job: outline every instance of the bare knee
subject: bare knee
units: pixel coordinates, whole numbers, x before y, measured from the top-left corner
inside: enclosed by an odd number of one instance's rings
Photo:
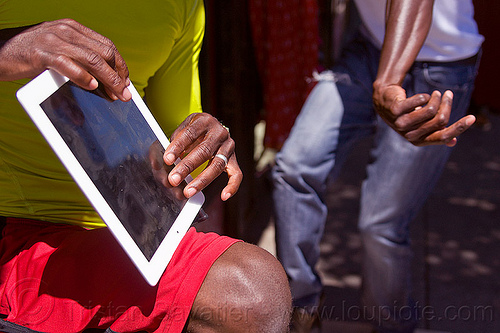
[[[287,332],[291,309],[291,296],[286,275],[280,263],[268,252],[256,246],[241,242],[233,245],[215,262],[206,277],[195,300],[188,325],[188,332],[266,332]]]

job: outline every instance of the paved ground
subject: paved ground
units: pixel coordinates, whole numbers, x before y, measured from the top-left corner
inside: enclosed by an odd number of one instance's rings
[[[414,268],[415,284],[415,298],[426,311],[420,325],[420,332],[449,332],[453,333],[500,332],[500,239],[500,117],[491,117],[492,127],[488,132],[473,128],[462,135],[438,184],[413,226],[412,235],[415,252]],[[370,328],[359,320],[360,258],[360,242],[356,226],[360,182],[364,175],[364,167],[369,142],[363,142],[349,160],[339,181],[331,186],[328,198],[330,215],[322,246],[322,257],[319,267],[326,289],[327,298],[323,332],[363,333],[370,332]],[[263,235],[260,245],[274,252],[273,230],[270,226]]]

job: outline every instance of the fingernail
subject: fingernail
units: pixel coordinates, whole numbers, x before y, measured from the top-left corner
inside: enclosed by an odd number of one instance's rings
[[[446,143],[446,146],[450,147],[454,147],[456,145],[457,141],[456,137],[455,139],[454,137],[453,139]]]
[[[175,155],[172,153],[168,153],[165,157],[165,163],[167,163],[169,165],[173,164],[175,161]]]
[[[186,191],[188,199],[189,198],[193,196],[197,193],[197,190],[196,189],[191,187],[192,188],[188,188]]]
[[[123,99],[125,101],[131,100],[132,96],[128,88],[125,88],[122,93]]]
[[[475,118],[470,117],[466,119],[465,124],[468,126],[472,125],[475,121]]]
[[[94,90],[98,88],[98,81],[94,78],[92,78],[89,84],[89,90]]]
[[[180,174],[176,173],[170,176],[171,182],[171,184],[176,186],[177,185],[181,182],[181,178]]]
[[[230,192],[227,192],[223,194],[221,199],[224,201],[228,200],[232,195]]]

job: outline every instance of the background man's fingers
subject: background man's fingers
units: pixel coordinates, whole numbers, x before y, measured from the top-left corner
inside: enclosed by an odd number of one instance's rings
[[[457,139],[455,139],[473,125],[475,121],[475,117],[472,115],[467,115],[443,130],[437,131],[428,136],[424,139],[418,145],[424,146],[426,145],[445,144],[449,146],[455,146]]]

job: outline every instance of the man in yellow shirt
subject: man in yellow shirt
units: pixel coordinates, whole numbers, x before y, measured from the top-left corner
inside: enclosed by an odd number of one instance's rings
[[[0,4],[0,151],[0,216],[7,217],[0,248],[0,308],[2,331],[17,330],[21,325],[30,330],[49,332],[76,332],[91,328],[108,328],[114,332],[128,331],[204,332],[209,326],[219,331],[244,332],[286,332],[291,302],[285,274],[277,261],[262,249],[227,237],[198,233],[192,228],[184,238],[157,286],[152,288],[144,282],[118,246],[106,245],[112,236],[76,185],[24,111],[15,100],[15,92],[31,78],[48,68],[54,69],[85,89],[92,90],[101,84],[112,99],[130,100],[130,93],[126,87],[131,80],[145,100],[164,131],[172,137],[163,157],[167,164],[188,153],[169,175],[169,181],[174,186],[204,162],[209,161],[207,168],[183,190],[187,198],[201,190],[222,172],[226,171],[230,179],[220,195],[225,201],[237,191],[242,178],[234,153],[234,141],[216,119],[201,112],[200,93],[197,65],[204,29],[204,9],[202,0],[105,1],[63,2],[52,0],[42,2],[10,0]],[[225,155],[228,161],[214,156]]]

